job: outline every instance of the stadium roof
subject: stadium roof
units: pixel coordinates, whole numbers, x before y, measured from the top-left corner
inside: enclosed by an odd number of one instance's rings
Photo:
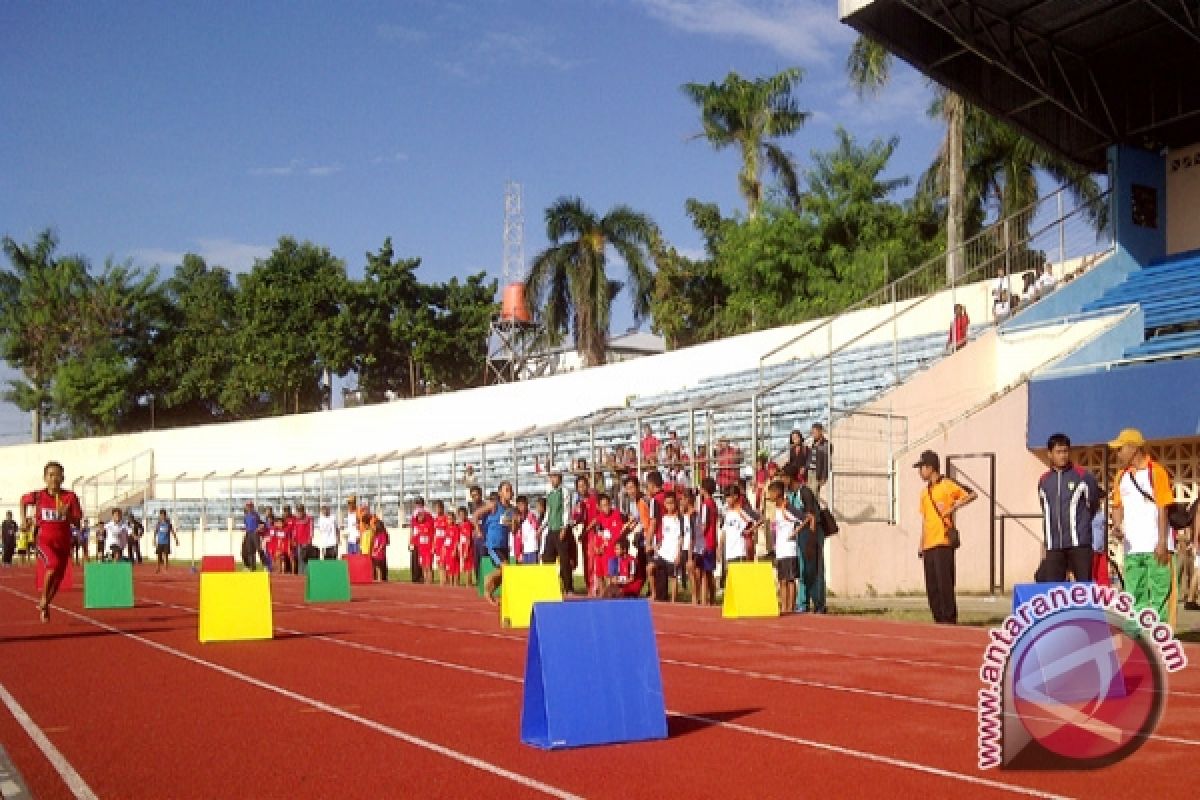
[[[1200,141],[1200,5],[1194,0],[838,0],[843,21],[878,42],[928,76],[996,116],[1005,119],[1040,143],[1089,168],[1103,170],[1107,145],[1121,143],[1156,149],[1185,146]]]

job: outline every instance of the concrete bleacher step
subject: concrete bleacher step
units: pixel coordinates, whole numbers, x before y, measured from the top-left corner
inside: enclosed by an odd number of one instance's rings
[[[1125,351],[1126,357],[1131,358],[1153,355],[1166,355],[1176,352],[1185,352],[1195,350],[1200,350],[1200,330],[1163,335],[1151,338],[1139,345]]]

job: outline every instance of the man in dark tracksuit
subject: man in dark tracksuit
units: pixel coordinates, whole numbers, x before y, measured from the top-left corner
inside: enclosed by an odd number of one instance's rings
[[[1065,434],[1057,433],[1049,438],[1047,446],[1052,467],[1039,479],[1038,492],[1042,510],[1046,556],[1034,578],[1040,582],[1060,582],[1066,580],[1068,569],[1076,581],[1090,581],[1092,560],[1091,534],[1093,517],[1099,505],[1100,495],[1098,484],[1092,474],[1072,464],[1069,439]]]

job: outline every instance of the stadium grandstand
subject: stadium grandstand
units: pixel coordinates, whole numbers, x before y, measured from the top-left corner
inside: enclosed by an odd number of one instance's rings
[[[1123,427],[1139,426],[1173,476],[1180,500],[1196,496],[1200,459],[1195,389],[1200,383],[1200,216],[1200,91],[1191,71],[1170,68],[1193,61],[1200,30],[1149,2],[841,0],[842,17],[933,78],[1079,163],[1109,171],[1108,228],[1097,232],[1065,187],[1017,214],[1034,224],[1012,226],[1006,218],[835,316],[560,375],[370,406],[192,428],[6,447],[0,469],[1,507],[15,507],[15,495],[48,459],[62,461],[86,508],[133,507],[140,517],[167,508],[180,531],[184,558],[238,552],[243,503],[342,507],[350,494],[369,502],[394,530],[395,564],[408,545],[407,518],[417,495],[460,505],[473,479],[488,491],[505,478],[533,497],[546,490],[548,466],[565,465],[602,483],[612,480],[606,458],[616,448],[635,447],[646,424],[660,437],[673,430],[692,452],[725,441],[744,470],[761,451],[775,458],[786,448],[789,432],[823,422],[834,445],[828,496],[842,532],[825,543],[829,589],[843,596],[917,591],[924,583],[917,552],[920,485],[911,463],[927,447],[940,452],[950,474],[984,498],[960,514],[959,589],[1000,592],[1031,576],[1042,552],[1036,485],[1047,435],[1061,429],[1086,448],[1083,463],[1104,477],[1109,469],[1106,442]],[[1048,263],[1058,285],[997,320],[992,299],[994,281],[1039,273]],[[954,305],[964,305],[972,322],[969,344],[956,350],[946,346]],[[945,287],[946,259],[964,263],[963,279]],[[1158,60],[1142,58],[1151,41]]]

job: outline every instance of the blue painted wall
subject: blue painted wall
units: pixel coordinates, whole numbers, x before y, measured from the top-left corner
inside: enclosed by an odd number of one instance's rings
[[[1006,326],[1017,327],[1057,319],[1080,312],[1084,305],[1100,297],[1105,291],[1123,282],[1130,273],[1141,267],[1127,252],[1118,250],[1079,277],[1059,286],[1055,291],[1017,314]]]
[[[1054,370],[1079,366],[1103,364],[1124,358],[1127,350],[1144,342],[1144,314],[1139,306],[1130,316],[1084,345],[1078,350],[1050,366]]]
[[[1143,267],[1164,256],[1166,251],[1166,162],[1164,157],[1156,153],[1124,145],[1115,145],[1108,149],[1109,170],[1113,191],[1111,195],[1115,237],[1119,251],[1124,251]],[[1154,227],[1133,224],[1134,186],[1151,188],[1157,194],[1157,213]]]
[[[1060,431],[1067,433],[1074,443],[1083,445],[1106,443],[1125,427],[1138,427],[1149,440],[1200,436],[1200,358],[1125,366],[1061,378],[1036,379],[1030,382],[1027,445],[1031,449],[1044,447],[1049,434]]]

